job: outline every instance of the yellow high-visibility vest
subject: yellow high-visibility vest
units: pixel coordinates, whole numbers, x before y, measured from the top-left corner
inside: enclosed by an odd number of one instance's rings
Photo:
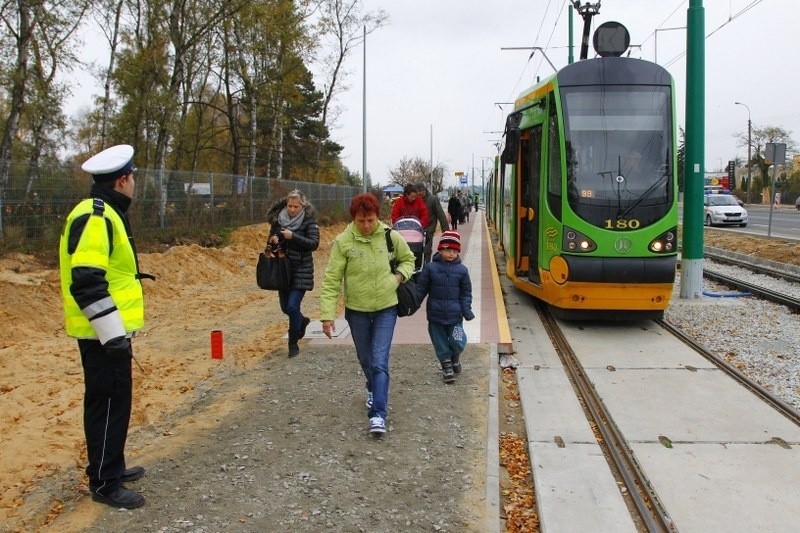
[[[138,271],[134,249],[128,238],[123,220],[114,209],[106,208],[102,200],[89,198],[78,204],[67,217],[60,241],[60,264],[61,286],[67,336],[83,339],[96,339],[97,335],[70,292],[72,281],[72,269],[76,267],[90,267],[104,270],[109,285],[108,290],[121,316],[125,330],[129,334],[144,327],[144,306],[142,286]],[[69,233],[76,218],[86,214],[90,215],[76,248],[71,255],[68,251]],[[106,220],[111,222],[112,229],[113,247],[110,246]],[[96,209],[95,202],[103,204],[101,209]]]

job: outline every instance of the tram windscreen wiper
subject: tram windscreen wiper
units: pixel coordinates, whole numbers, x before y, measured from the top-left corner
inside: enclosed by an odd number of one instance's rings
[[[659,187],[669,178],[669,174],[665,172],[646,190],[631,204],[622,213],[617,216],[618,219],[624,219]]]

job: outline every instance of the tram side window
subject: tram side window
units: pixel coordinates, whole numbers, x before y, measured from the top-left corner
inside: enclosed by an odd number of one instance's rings
[[[552,91],[548,96],[548,107],[549,111],[548,122],[548,165],[547,188],[547,199],[550,210],[557,219],[561,220],[562,213],[561,206],[561,190],[562,184],[560,132],[556,107],[556,102]]]

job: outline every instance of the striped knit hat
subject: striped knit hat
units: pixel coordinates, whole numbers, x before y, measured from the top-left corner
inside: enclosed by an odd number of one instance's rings
[[[441,251],[443,249],[453,249],[460,253],[461,247],[460,236],[458,232],[450,230],[443,232],[440,238],[437,250]]]

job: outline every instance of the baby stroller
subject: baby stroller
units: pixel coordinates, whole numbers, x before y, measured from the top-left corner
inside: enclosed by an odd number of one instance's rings
[[[395,221],[392,228],[400,234],[409,246],[416,258],[414,274],[419,273],[422,269],[424,261],[425,232],[419,219],[412,217],[401,217]]]

